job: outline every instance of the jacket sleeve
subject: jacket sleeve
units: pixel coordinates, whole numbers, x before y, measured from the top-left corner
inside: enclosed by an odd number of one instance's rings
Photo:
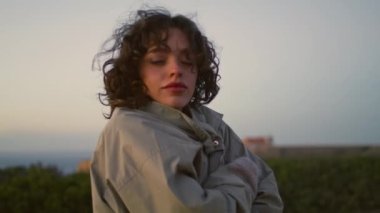
[[[248,156],[257,166],[259,170],[257,176],[258,174],[258,185],[257,194],[253,202],[252,207],[252,212],[259,213],[275,213],[283,211],[283,203],[281,197],[279,193],[275,176],[272,170],[262,159],[248,151],[243,144],[240,139],[229,126],[224,123],[221,126],[222,135],[225,141],[227,153],[226,154],[226,161],[228,162],[232,161],[237,158],[242,156]]]
[[[222,166],[210,174],[206,182],[200,184],[197,178],[197,169],[193,166],[199,158],[202,147],[199,143],[185,140],[185,135],[163,126],[150,127],[137,122],[127,122],[120,128],[113,128],[104,134],[93,157],[91,170],[93,194],[93,202],[94,212],[101,212],[100,209],[109,210],[116,212],[224,212],[250,212],[255,194],[249,184],[231,170],[231,165]]]

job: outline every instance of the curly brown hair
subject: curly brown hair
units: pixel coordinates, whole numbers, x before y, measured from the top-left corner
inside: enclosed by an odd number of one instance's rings
[[[148,10],[140,10],[135,14],[135,18],[117,28],[109,39],[102,45],[102,51],[95,55],[94,61],[101,61],[104,56],[108,57],[104,62],[101,68],[103,74],[103,78],[105,93],[98,93],[100,102],[106,106],[110,106],[110,114],[103,115],[109,119],[112,115],[115,108],[118,107],[138,108],[148,103],[152,99],[145,93],[146,89],[140,77],[140,65],[143,58],[149,48],[155,45],[161,44],[167,40],[169,28],[176,28],[180,30],[188,37],[191,50],[195,56],[195,65],[198,72],[195,90],[189,104],[195,106],[210,103],[215,97],[220,89],[217,83],[220,77],[219,74],[219,60],[217,56],[213,44],[200,31],[196,24],[188,18],[182,15],[172,16],[167,10],[161,9],[150,9]]]

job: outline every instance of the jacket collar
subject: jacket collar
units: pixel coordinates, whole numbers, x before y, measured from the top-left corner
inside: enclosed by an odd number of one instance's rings
[[[208,136],[207,132],[200,127],[195,121],[183,112],[176,109],[159,103],[154,101],[152,101],[145,106],[140,109],[144,111],[153,114],[158,118],[179,127],[189,133],[195,135],[198,139],[202,141],[207,140]],[[192,118],[198,118],[195,120],[201,119],[202,115],[198,115],[195,110],[189,110]]]

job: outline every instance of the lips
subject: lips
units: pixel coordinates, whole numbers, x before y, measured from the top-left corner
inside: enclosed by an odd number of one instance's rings
[[[185,84],[178,82],[172,82],[174,83],[170,83],[164,86],[163,89],[187,89],[187,86]]]

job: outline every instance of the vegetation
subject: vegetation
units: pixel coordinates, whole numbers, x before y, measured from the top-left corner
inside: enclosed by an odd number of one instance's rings
[[[380,212],[380,157],[342,156],[344,157],[282,158],[265,159],[275,172],[281,194],[285,204],[285,212],[297,213],[302,212],[332,212],[337,213],[342,212],[346,213],[353,212]],[[54,167],[44,166],[38,164],[27,167],[16,167],[0,169],[0,212],[14,213],[21,212],[50,212],[62,213],[67,212],[92,212],[91,207],[90,178],[88,173],[80,173],[64,175]]]
[[[267,159],[268,163],[275,172],[281,194],[285,204],[284,212],[298,213],[299,212],[306,212],[310,213],[319,212],[347,213],[354,212],[380,212],[380,157],[356,156],[343,156],[339,157],[325,157],[301,158],[287,158]]]
[[[27,168],[23,167],[16,167],[0,170],[0,212],[15,213],[33,212],[44,213],[63,213],[82,212],[80,213],[92,212],[91,207],[91,202],[90,179],[89,174],[85,173],[78,173],[64,176],[56,167],[45,167],[38,163]]]

